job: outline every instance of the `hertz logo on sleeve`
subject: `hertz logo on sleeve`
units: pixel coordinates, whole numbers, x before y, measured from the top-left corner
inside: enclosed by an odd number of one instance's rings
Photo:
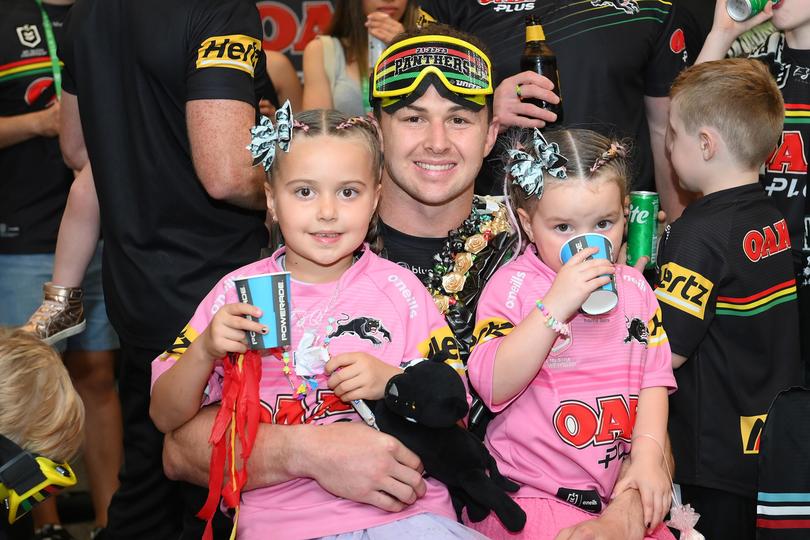
[[[227,35],[223,36],[214,36],[204,40],[198,50],[196,65],[198,69],[213,67],[229,68],[245,72],[253,77],[255,69],[261,49],[259,40],[245,35]]]
[[[710,297],[714,284],[699,273],[670,261],[661,268],[661,276],[659,286],[654,290],[658,300],[702,320],[705,314],[705,309]]]

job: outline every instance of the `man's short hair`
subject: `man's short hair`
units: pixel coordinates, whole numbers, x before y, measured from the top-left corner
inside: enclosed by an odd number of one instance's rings
[[[674,81],[670,93],[672,103],[678,105],[678,115],[688,133],[693,134],[702,126],[708,126],[718,130],[731,153],[741,162],[751,168],[760,166],[767,158],[777,145],[783,128],[784,118],[784,102],[780,91],[766,66],[761,61],[746,59],[725,59],[696,65],[685,70]]]
[[[389,44],[389,47],[406,40],[417,37],[435,35],[450,37],[465,41],[476,47],[488,57],[491,59],[490,52],[484,43],[474,35],[459,30],[451,26],[440,23],[430,23],[420,27],[416,27],[405,31],[395,36]],[[493,98],[494,94],[488,94],[485,99],[485,105],[487,109],[487,119],[491,122],[493,115]],[[379,120],[381,111],[381,101],[375,98],[372,102],[374,116]]]
[[[66,461],[75,456],[83,441],[85,412],[83,404],[75,389],[58,353],[35,336],[21,330],[0,327],[0,371],[3,379],[0,383],[0,432],[24,449],[56,461]]]

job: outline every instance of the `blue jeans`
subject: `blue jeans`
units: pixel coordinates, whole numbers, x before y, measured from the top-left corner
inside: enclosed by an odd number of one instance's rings
[[[54,253],[42,254],[0,255],[0,322],[1,326],[18,326],[24,324],[42,302],[42,284],[51,280],[53,267]],[[113,350],[119,347],[118,337],[107,318],[102,288],[101,267],[101,255],[103,242],[100,242],[88,268],[82,285],[84,292],[84,310],[87,323],[85,331],[57,344],[57,350],[96,351]]]

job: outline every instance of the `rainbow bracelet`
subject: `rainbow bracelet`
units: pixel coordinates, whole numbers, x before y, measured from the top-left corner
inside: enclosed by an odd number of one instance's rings
[[[566,336],[570,335],[570,328],[568,324],[560,322],[551,315],[542,303],[542,299],[540,299],[535,302],[537,307],[545,319],[545,325],[557,333]]]

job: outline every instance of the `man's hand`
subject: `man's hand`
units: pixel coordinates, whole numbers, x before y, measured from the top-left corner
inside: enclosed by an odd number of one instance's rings
[[[331,358],[325,367],[326,373],[329,374],[328,385],[343,402],[349,402],[359,399],[371,399],[375,400],[383,398],[386,384],[394,376],[402,372],[400,368],[385,363],[379,359],[367,353],[344,353]]]
[[[300,452],[296,452],[299,464],[305,468],[297,475],[314,478],[322,488],[336,496],[371,505],[390,512],[398,512],[412,504],[426,493],[426,486],[422,477],[423,467],[418,457],[395,438],[357,422],[340,422],[325,426],[318,426],[312,430],[307,438],[298,442]]]
[[[554,540],[644,540],[645,530],[642,521],[640,497],[638,491],[631,489],[625,491],[610,502],[601,516],[564,529],[558,533]]]
[[[556,114],[550,111],[529,103],[523,103],[520,99],[535,98],[555,104],[561,100],[553,91],[553,83],[547,78],[533,72],[526,71],[504,79],[495,90],[493,107],[494,115],[500,120],[500,130],[504,131],[508,128],[514,126],[525,128],[543,128],[548,123],[557,120]],[[518,86],[521,90],[518,96]]]

